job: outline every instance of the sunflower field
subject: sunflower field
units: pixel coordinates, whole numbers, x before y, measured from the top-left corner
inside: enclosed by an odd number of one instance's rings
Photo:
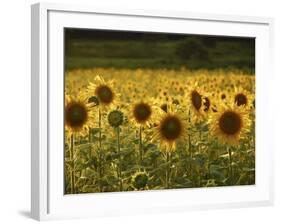
[[[150,190],[188,188],[211,187],[255,184],[255,75],[239,70],[216,70],[160,69],[95,68],[67,70],[65,76],[65,163],[65,194]]]

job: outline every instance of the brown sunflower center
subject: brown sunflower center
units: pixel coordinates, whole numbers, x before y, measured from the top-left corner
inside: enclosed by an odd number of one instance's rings
[[[221,98],[222,100],[226,98],[226,95],[223,93],[221,96]]]
[[[65,109],[65,120],[66,124],[72,128],[77,129],[81,128],[84,125],[88,118],[88,112],[86,108],[82,103],[76,102],[72,102],[68,104]]]
[[[113,100],[113,98],[114,96],[112,91],[111,88],[105,85],[100,85],[102,86],[97,87],[96,91],[96,95],[101,103],[108,104],[110,104]]]
[[[176,116],[170,115],[169,115],[161,121],[160,126],[159,126],[162,137],[169,141],[173,141],[180,137],[183,128],[182,125],[181,121]]]
[[[233,135],[239,132],[242,126],[242,121],[240,115],[232,111],[228,111],[223,113],[219,120],[219,126],[222,132],[223,132],[228,135]]]
[[[244,93],[240,93],[236,95],[235,98],[235,103],[238,105],[236,106],[246,105],[247,103],[247,99],[246,95],[242,94]]]
[[[208,97],[203,98],[205,99],[204,104],[204,111],[207,112],[209,110],[210,106],[210,101]]]
[[[140,104],[136,104],[133,110],[133,114],[135,119],[136,119],[137,122],[142,123],[147,121],[150,117],[152,112],[151,108],[148,104],[144,103],[138,103]]]
[[[195,90],[193,92],[192,90],[191,97],[192,102],[193,106],[197,109],[195,110],[199,110],[201,108],[202,104],[202,99],[200,94]]]

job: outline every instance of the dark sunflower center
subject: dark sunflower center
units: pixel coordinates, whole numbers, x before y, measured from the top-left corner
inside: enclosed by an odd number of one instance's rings
[[[171,141],[175,140],[180,137],[180,136],[182,132],[182,124],[180,120],[176,117],[174,116],[168,116],[161,122],[160,127],[160,131],[162,136],[167,140],[171,140]]]
[[[140,104],[135,105],[133,112],[134,116],[136,120],[137,121],[141,123],[146,121],[150,118],[152,111],[151,112],[151,108],[148,104],[142,103],[138,103]]]
[[[238,105],[236,106],[245,105],[247,104],[247,98],[244,94],[240,93],[236,95],[235,98],[235,103]]]
[[[122,125],[123,121],[123,113],[121,111],[115,110],[116,111],[111,111],[108,116],[108,120],[109,124],[113,127],[120,127],[118,126]]]
[[[221,99],[225,99],[226,97],[225,93],[224,95],[223,93],[221,96]]]
[[[237,133],[240,131],[242,124],[241,118],[240,117],[237,113],[230,111],[223,113],[219,120],[219,126],[222,132],[226,133],[224,134],[232,135]]]
[[[113,93],[111,89],[107,86],[106,85],[102,85],[102,86],[97,87],[96,92],[97,98],[98,96],[99,101],[105,104],[110,104],[113,100]]]
[[[80,103],[76,102],[71,102],[73,103],[68,104],[65,109],[65,120],[67,125],[73,128],[78,129],[76,128],[81,128],[87,120],[88,118],[88,113],[86,107]]]
[[[193,106],[197,109],[195,110],[199,110],[201,108],[202,104],[202,99],[200,94],[195,90],[191,93],[191,96]]]
[[[209,110],[210,106],[210,101],[208,97],[203,98],[205,99],[204,106],[204,111],[207,112]]]

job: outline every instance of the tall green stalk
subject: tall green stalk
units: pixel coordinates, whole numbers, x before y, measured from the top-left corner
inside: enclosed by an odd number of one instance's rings
[[[91,128],[89,128],[88,133],[88,142],[91,143]]]
[[[167,165],[166,168],[165,183],[165,188],[168,189],[170,188],[170,156],[171,156],[169,152],[166,152],[166,161]]]
[[[189,162],[190,176],[193,180],[193,176],[192,171],[193,173],[192,166],[193,155],[192,148],[191,135],[189,131],[188,136],[188,145],[189,149],[188,147],[189,153],[188,151],[189,155],[189,160],[190,160]],[[188,117],[189,123],[189,127],[191,127],[191,113],[189,109]]]
[[[75,171],[74,156],[74,134],[71,134],[70,143],[70,160],[72,165],[71,166],[71,175],[70,179],[71,185],[71,194],[74,194],[75,192]]]
[[[200,123],[199,132],[199,138],[200,144],[198,146],[198,150],[201,155],[201,148],[202,140],[202,136],[201,125]]]
[[[201,157],[202,149],[202,129],[201,131],[202,127],[202,123],[200,123],[199,126],[199,138],[198,151]],[[198,178],[198,187],[202,186],[201,185],[201,180],[202,176],[201,178],[202,172],[201,167],[199,167]]]
[[[102,192],[102,180],[101,182],[102,176],[102,139],[101,122],[101,111],[99,107],[98,113],[98,117],[99,133],[99,139],[98,160],[99,162],[98,163],[99,179],[99,192]]]
[[[233,183],[233,174],[232,159],[232,150],[231,146],[228,146],[228,150],[229,162],[229,180],[231,186]]]
[[[116,128],[117,134],[117,147],[119,162],[118,170],[119,184],[120,191],[123,191],[122,173],[122,161],[121,156],[120,152],[121,154],[120,143],[120,127],[118,127]]]
[[[139,133],[139,159],[140,167],[142,165],[143,155],[143,150],[142,135],[142,127],[140,124]]]
[[[209,143],[208,145],[208,149],[207,147],[208,153],[208,177],[210,180],[211,176],[211,168],[210,170],[211,164],[211,150],[209,146]],[[207,141],[205,142],[210,142],[208,140],[209,138],[207,133]]]

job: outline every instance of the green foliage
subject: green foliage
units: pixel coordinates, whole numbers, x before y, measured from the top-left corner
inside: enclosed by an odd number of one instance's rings
[[[240,146],[234,149],[233,154],[233,177],[231,181],[229,177],[228,165],[229,161],[227,149],[214,140],[210,140],[206,141],[208,130],[204,124],[192,126],[190,130],[193,137],[191,142],[192,146],[192,150],[186,144],[180,144],[171,156],[170,161],[167,162],[157,145],[147,142],[143,142],[144,154],[142,162],[138,163],[138,152],[139,140],[134,138],[132,134],[123,129],[120,136],[128,136],[122,138],[122,146],[119,153],[116,147],[116,137],[112,136],[103,141],[103,152],[100,156],[98,145],[95,140],[83,144],[77,143],[76,147],[75,160],[71,161],[67,155],[65,159],[66,193],[70,193],[70,186],[69,177],[74,163],[76,182],[76,193],[83,193],[100,192],[99,184],[102,192],[109,192],[120,191],[120,183],[122,183],[122,191],[149,190],[165,189],[165,180],[166,170],[170,169],[170,181],[169,188],[181,188],[210,187],[236,185],[248,185],[255,184],[255,155],[253,146],[247,141],[242,141]],[[102,176],[99,178],[99,163],[101,167]],[[93,129],[90,133],[95,134],[98,129]],[[118,166],[121,170],[123,174],[118,173]],[[200,138],[199,131],[202,132]],[[68,144],[65,149],[68,150]]]
[[[220,68],[231,69],[242,69],[253,73],[255,69],[255,51],[254,42],[246,39],[245,41],[238,39],[239,40],[214,37],[186,37],[186,39],[168,39],[159,37],[151,37],[141,40],[116,40],[100,39],[96,40],[75,38],[71,39],[67,39],[65,61],[65,66],[67,70],[79,68],[108,67],[136,69],[137,68],[150,68],[155,69],[160,68],[179,69],[183,67],[191,69],[199,69],[203,68],[210,69],[216,69]]]
[[[209,53],[199,39],[193,38],[188,38],[180,42],[176,48],[176,53],[179,58],[183,60],[193,59],[194,60],[210,60],[209,57]]]

